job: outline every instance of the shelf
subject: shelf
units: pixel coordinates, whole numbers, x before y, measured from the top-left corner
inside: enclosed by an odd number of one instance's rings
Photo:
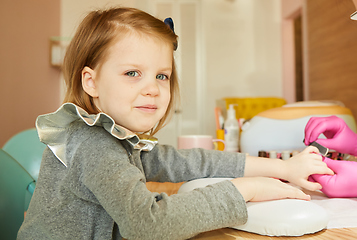
[[[66,37],[52,36],[54,37],[50,37],[50,59],[49,59],[51,66],[61,68],[66,51],[67,48],[72,38]]]

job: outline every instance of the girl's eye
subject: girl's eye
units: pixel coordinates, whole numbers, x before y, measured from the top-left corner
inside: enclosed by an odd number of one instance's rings
[[[167,80],[170,78],[166,75],[162,74],[158,74],[156,77],[156,79],[163,80]]]
[[[139,75],[137,71],[130,71],[126,73],[127,76],[132,77],[138,77]]]

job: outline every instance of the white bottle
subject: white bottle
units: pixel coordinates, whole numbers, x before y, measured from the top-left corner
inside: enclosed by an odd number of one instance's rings
[[[239,136],[239,127],[238,122],[236,118],[236,112],[235,114],[234,104],[230,104],[228,109],[227,112],[227,118],[225,122],[224,121],[225,139],[225,151],[234,152],[238,152]]]

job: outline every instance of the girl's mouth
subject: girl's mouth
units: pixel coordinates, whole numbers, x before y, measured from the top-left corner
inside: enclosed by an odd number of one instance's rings
[[[157,110],[157,106],[156,105],[152,105],[148,104],[148,105],[137,106],[136,108],[144,112],[151,113],[155,112]]]

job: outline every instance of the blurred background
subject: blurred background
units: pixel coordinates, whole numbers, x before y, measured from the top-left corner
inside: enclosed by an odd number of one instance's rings
[[[357,63],[357,24],[349,19],[349,15],[355,11],[352,1],[346,0],[142,0],[32,0],[0,0],[0,113],[0,147],[16,133],[35,126],[36,116],[54,111],[61,105],[65,89],[61,72],[61,62],[66,46],[73,35],[79,23],[89,11],[114,6],[137,7],[162,19],[170,16],[174,19],[176,32],[179,36],[179,46],[176,56],[181,85],[182,104],[168,126],[158,136],[162,143],[175,144],[177,135],[186,134],[215,134],[214,108],[218,99],[229,97],[245,98],[250,97],[276,97],[285,99],[287,103],[311,100],[331,100],[343,102],[357,118]]]

